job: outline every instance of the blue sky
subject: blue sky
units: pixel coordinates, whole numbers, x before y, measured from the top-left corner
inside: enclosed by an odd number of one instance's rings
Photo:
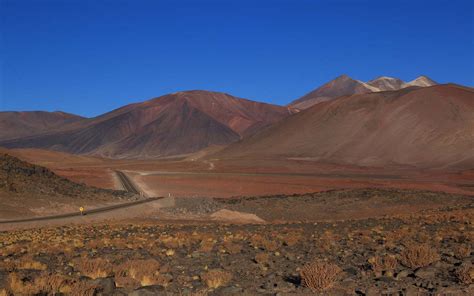
[[[474,9],[472,1],[316,1],[303,0],[273,1],[218,0],[213,1],[77,0],[0,0],[0,110],[61,110],[87,116],[94,116],[129,103],[144,100],[180,90],[201,89],[221,91],[241,97],[278,104],[286,104],[340,74],[346,74],[359,80],[369,80],[381,75],[398,77],[407,81],[424,74],[440,82],[452,82],[474,86]]]

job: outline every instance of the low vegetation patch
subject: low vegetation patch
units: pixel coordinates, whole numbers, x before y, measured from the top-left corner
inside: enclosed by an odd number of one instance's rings
[[[424,267],[429,265],[439,260],[440,258],[439,254],[434,249],[427,245],[411,245],[404,250],[401,254],[401,263],[406,266],[411,268],[415,268]]]
[[[301,269],[300,273],[303,284],[309,288],[314,292],[318,292],[329,288],[335,283],[338,278],[339,274],[341,273],[341,269],[337,265],[323,261],[317,260],[306,265]]]

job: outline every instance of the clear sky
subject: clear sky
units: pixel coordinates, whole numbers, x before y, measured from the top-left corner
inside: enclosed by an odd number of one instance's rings
[[[359,80],[369,80],[379,76],[393,76],[409,81],[422,73],[439,82],[451,82],[474,86],[474,12],[473,1],[387,1],[289,0],[285,1],[205,0],[172,1],[118,0],[0,0],[0,110],[61,110],[87,116],[94,116],[129,103],[141,101],[179,90],[202,89],[227,92],[236,96],[279,104],[286,104],[340,74],[346,74]]]

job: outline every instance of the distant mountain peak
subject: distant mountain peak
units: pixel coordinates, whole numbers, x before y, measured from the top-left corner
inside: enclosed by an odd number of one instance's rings
[[[436,85],[437,83],[433,80],[426,76],[422,75],[407,83],[406,82],[407,86],[415,86],[424,87]]]
[[[398,78],[387,76],[380,76],[367,82],[354,79],[345,74],[343,74],[328,82],[316,89],[289,104],[289,106],[299,109],[306,109],[318,103],[331,100],[341,96],[367,93],[385,91],[393,91],[412,86],[423,87],[431,86],[437,84],[436,82],[426,76],[421,76],[409,82],[405,82]]]

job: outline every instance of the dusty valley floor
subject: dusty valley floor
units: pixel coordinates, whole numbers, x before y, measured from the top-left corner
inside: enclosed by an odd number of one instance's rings
[[[57,153],[19,150],[22,158],[49,168],[61,177],[55,176],[47,170],[16,161],[18,181],[11,183],[15,190],[2,193],[2,219],[41,216],[72,211],[81,204],[87,204],[87,208],[127,203],[142,198],[111,189],[122,189],[115,172],[123,170],[137,187],[149,196],[164,196],[164,198],[101,213],[94,213],[60,219],[10,223],[0,222],[0,295],[336,295],[468,295],[474,293],[473,243],[474,200],[473,171],[416,171],[399,168],[387,170],[317,164],[307,160],[265,161],[255,163],[181,160],[175,159],[155,161],[108,160],[64,155],[59,159]],[[25,180],[25,175],[33,174],[41,186],[41,199],[34,198],[35,186],[14,187]],[[74,188],[75,195],[47,195],[53,189]],[[74,185],[62,177],[103,188],[108,190]],[[59,204],[41,211],[42,200]],[[99,198],[89,198],[91,193]]]

